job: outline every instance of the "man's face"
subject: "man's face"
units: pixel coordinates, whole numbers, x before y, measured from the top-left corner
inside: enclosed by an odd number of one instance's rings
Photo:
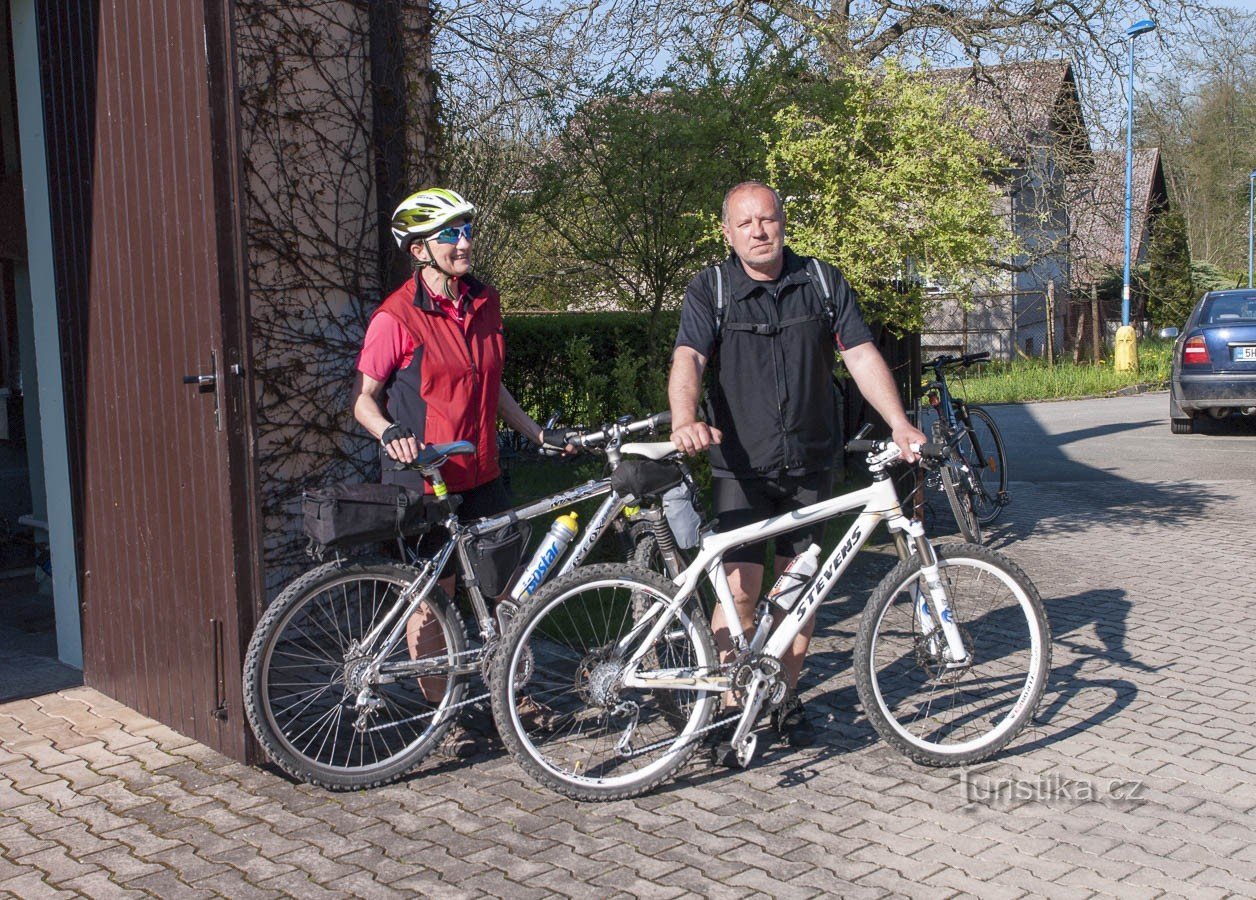
[[[438,239],[439,232],[428,236],[425,241],[415,241],[411,246],[411,251],[419,260],[433,259],[439,268],[455,277],[462,277],[470,272],[472,252],[472,240],[460,233],[456,243],[450,244]],[[442,231],[449,229],[460,229],[469,220],[461,218],[447,224]]]
[[[744,264],[756,270],[772,270],[780,266],[783,256],[785,217],[777,210],[774,195],[763,187],[751,186],[738,191],[729,199],[727,220],[722,223],[722,229],[727,241]]]

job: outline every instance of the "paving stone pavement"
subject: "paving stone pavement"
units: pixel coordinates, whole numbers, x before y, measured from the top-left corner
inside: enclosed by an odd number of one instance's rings
[[[865,554],[840,600],[824,609],[804,687],[809,705],[827,716],[822,745],[806,752],[771,746],[747,771],[729,772],[695,760],[676,781],[641,799],[601,805],[574,803],[531,784],[499,749],[462,763],[435,763],[401,784],[368,792],[335,795],[235,763],[85,687],[0,705],[0,896],[314,897],[635,895],[649,897],[846,896],[1251,896],[1255,891],[1256,726],[1255,617],[1247,600],[1255,486],[1247,482],[1142,485],[1116,481],[1012,485],[1014,500],[993,533],[994,543],[1031,573],[1047,603],[1055,638],[1054,667],[1039,721],[997,760],[970,773],[916,767],[879,742],[857,709],[849,659],[858,610],[890,561],[885,553]]]

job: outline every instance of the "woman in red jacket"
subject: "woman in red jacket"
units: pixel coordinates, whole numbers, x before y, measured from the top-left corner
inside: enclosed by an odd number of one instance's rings
[[[505,347],[498,291],[470,275],[475,207],[454,190],[429,187],[406,198],[394,211],[391,228],[401,250],[409,256],[416,272],[381,304],[370,320],[358,362],[353,408],[355,419],[380,442],[382,481],[432,491],[417,471],[395,471],[389,460],[411,462],[426,444],[465,440],[476,444],[476,454],[452,457],[441,470],[450,491],[460,496],[459,516],[470,519],[507,510],[511,504],[500,478],[496,425],[498,415],[513,429],[541,444],[541,427],[521,408],[501,381]],[[407,637],[411,655],[440,651],[440,634],[421,609],[408,623]],[[443,692],[443,679],[426,679],[422,687],[429,696]],[[453,595],[453,576],[441,580],[447,594]]]

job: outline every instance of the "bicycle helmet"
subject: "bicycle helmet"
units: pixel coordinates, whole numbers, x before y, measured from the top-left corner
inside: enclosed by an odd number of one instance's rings
[[[443,188],[435,187],[421,190],[409,196],[400,203],[393,214],[390,227],[399,247],[404,250],[413,239],[425,237],[440,229],[449,222],[461,218],[473,219],[476,212],[476,207],[455,191]]]

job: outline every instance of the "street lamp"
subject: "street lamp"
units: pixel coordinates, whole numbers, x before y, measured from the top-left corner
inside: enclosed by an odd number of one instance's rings
[[[1124,268],[1121,321],[1122,325],[1117,334],[1115,368],[1125,370],[1137,368],[1137,361],[1134,331],[1130,323],[1132,196],[1133,156],[1134,72],[1134,38],[1156,28],[1154,20],[1147,19],[1136,22],[1126,30],[1129,47],[1128,55],[1127,145],[1126,154],[1124,241]]]
[[[1249,246],[1248,269],[1248,286],[1250,290],[1253,286],[1253,210],[1256,205],[1256,169],[1249,174]]]
[[[1137,22],[1126,30],[1129,45],[1128,58],[1127,142],[1126,155],[1124,242],[1124,273],[1122,303],[1122,325],[1128,325],[1130,317],[1131,271],[1132,182],[1133,168],[1133,133],[1134,93],[1134,37],[1155,29],[1156,23],[1149,19]]]

